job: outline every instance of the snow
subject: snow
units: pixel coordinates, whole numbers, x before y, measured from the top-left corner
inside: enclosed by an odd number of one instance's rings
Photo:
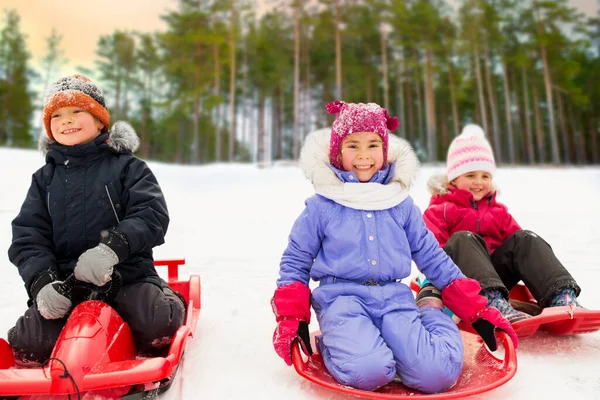
[[[155,250],[155,258],[186,258],[183,275],[200,274],[202,281],[202,308],[195,337],[188,344],[180,374],[170,391],[161,396],[162,400],[197,399],[349,399],[302,379],[275,354],[271,342],[275,324],[269,304],[275,285],[280,257],[286,245],[290,228],[313,190],[298,168],[291,166],[258,167],[253,165],[178,166],[149,162],[159,180],[170,208],[171,222],[165,244]],[[600,195],[600,167],[531,168],[500,167],[494,180],[500,188],[499,201],[504,202],[521,225],[536,232],[550,243],[560,259],[582,286],[580,301],[587,308],[600,309],[598,248],[600,239],[600,214],[596,206]],[[566,337],[554,337],[538,332],[534,337],[523,339],[518,352],[518,371],[515,377],[502,387],[472,399],[505,399],[554,398],[600,399],[600,333]],[[7,250],[11,240],[10,222],[17,214],[30,183],[32,173],[43,164],[43,157],[37,151],[0,149],[0,167],[3,171],[3,194],[0,198],[0,240]],[[0,282],[0,337],[6,338],[6,332],[25,310],[26,294],[16,268],[9,262],[5,250],[0,262],[5,277]],[[442,166],[423,166],[413,190],[415,201],[423,210],[429,202],[426,181],[432,174],[442,172]]]

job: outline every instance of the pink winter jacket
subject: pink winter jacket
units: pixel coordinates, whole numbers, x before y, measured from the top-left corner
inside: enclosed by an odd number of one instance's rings
[[[427,227],[435,236],[441,247],[444,247],[450,236],[459,231],[469,231],[480,235],[485,241],[488,249],[492,254],[509,236],[522,229],[508,211],[506,206],[496,201],[496,194],[495,190],[480,200],[474,203],[472,194],[467,191],[460,190],[448,184],[444,177],[437,176],[430,179],[428,183],[432,195],[429,206],[424,213],[424,220]]]

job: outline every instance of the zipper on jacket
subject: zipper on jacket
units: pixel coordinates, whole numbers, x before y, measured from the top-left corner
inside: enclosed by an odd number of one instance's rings
[[[50,207],[50,192],[48,192],[47,195],[47,207],[49,216],[52,217]]]
[[[480,236],[481,234],[480,225],[480,221],[479,216],[477,204],[475,201],[472,201],[472,205],[473,207],[477,212],[477,232]]]
[[[117,221],[117,224],[121,222],[120,221],[117,213],[112,199],[109,192],[107,185],[105,185],[105,189],[110,203],[114,213],[115,217]]]

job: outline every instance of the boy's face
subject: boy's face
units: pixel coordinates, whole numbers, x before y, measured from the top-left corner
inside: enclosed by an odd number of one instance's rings
[[[360,182],[367,182],[372,178],[375,173],[383,167],[384,153],[382,137],[376,133],[370,132],[361,132],[359,133],[354,133],[345,138],[341,147],[341,163],[344,170],[354,172]]]
[[[453,180],[451,183],[459,189],[467,191],[471,193],[475,201],[481,200],[484,197],[490,192],[491,187],[492,177],[490,173],[483,171],[472,171],[464,174]]]
[[[55,140],[63,145],[70,146],[88,143],[97,137],[101,132],[104,126],[101,122],[90,113],[78,107],[62,107],[52,113],[51,118],[51,130]]]

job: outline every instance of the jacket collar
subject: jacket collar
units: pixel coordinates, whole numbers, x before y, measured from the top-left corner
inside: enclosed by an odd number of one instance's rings
[[[306,138],[300,157],[300,166],[306,176],[312,183],[317,194],[330,199],[338,203],[351,208],[366,210],[379,210],[391,208],[399,204],[408,197],[410,188],[415,181],[419,168],[419,162],[409,143],[394,135],[389,135],[388,154],[388,161],[389,165],[377,174],[374,182],[363,183],[357,185],[350,182],[350,175],[331,167],[329,160],[329,145],[331,130],[327,128],[312,132]]]

